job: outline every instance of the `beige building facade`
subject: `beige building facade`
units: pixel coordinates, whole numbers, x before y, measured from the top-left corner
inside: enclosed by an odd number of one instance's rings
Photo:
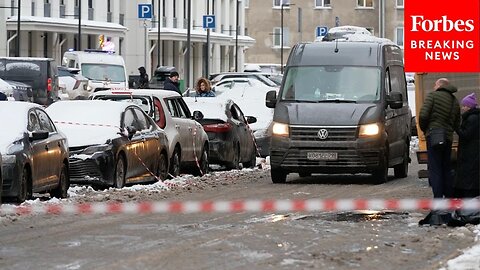
[[[316,27],[325,27],[329,29],[336,26],[353,25],[367,28],[376,36],[390,39],[403,47],[404,0],[250,0],[245,2],[245,23],[246,27],[245,33],[256,40],[255,44],[246,50],[245,63],[269,63],[281,65],[281,34],[282,8],[283,10],[283,64],[286,63],[290,49],[298,42],[311,42],[316,39]]]

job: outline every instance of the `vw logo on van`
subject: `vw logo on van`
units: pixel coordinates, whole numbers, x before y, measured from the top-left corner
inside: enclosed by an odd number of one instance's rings
[[[317,134],[318,137],[322,140],[323,140],[327,139],[329,134],[327,133],[329,132],[325,129],[320,129]]]

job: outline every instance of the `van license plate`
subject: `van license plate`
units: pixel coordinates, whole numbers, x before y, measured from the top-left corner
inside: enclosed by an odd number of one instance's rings
[[[307,152],[307,159],[310,160],[337,160],[337,153],[319,152]]]

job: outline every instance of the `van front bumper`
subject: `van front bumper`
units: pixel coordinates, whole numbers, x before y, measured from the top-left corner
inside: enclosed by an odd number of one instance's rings
[[[385,152],[385,142],[380,138],[356,139],[358,140],[343,142],[344,141],[326,142],[292,142],[287,138],[272,137],[272,142],[270,148],[270,162],[272,167],[280,168],[286,172],[300,172],[338,174],[347,173],[370,173],[379,167]],[[327,153],[336,155],[336,159],[332,160],[314,160],[307,158],[308,153]]]

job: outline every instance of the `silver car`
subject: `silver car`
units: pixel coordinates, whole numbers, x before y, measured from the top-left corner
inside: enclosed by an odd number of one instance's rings
[[[121,101],[134,103],[143,109],[148,115],[152,117],[159,127],[166,132],[169,144],[170,168],[169,172],[172,177],[176,177],[182,172],[191,173],[195,175],[202,175],[207,173],[209,169],[208,157],[209,149],[208,136],[201,125],[197,121],[193,119],[193,115],[201,117],[201,113],[191,113],[188,107],[181,96],[174,91],[160,90],[137,89],[133,91],[113,91],[107,90],[95,92],[91,97],[93,99]]]

